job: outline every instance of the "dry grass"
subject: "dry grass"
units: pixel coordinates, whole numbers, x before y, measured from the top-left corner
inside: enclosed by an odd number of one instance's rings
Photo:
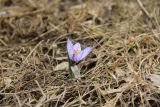
[[[0,0],[0,82],[0,106],[9,107],[61,107],[59,106],[66,107],[156,107],[160,106],[160,81],[152,76],[153,75],[159,76],[160,72],[160,28],[159,24],[160,16],[160,0],[134,0],[136,1],[127,0],[57,0]],[[84,45],[93,45],[95,50],[84,60],[79,63],[78,65],[81,70],[81,81],[69,78],[66,64],[67,60],[66,45],[66,38],[69,37],[74,41],[79,41]],[[56,66],[62,66],[59,68]]]

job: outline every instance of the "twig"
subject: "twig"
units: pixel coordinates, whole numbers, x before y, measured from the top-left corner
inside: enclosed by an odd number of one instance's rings
[[[58,29],[58,28],[66,23],[66,21],[62,23],[56,26],[55,26],[47,31],[48,32],[43,33],[37,37],[30,41],[35,41],[36,40],[43,37],[51,32],[52,32]]]
[[[35,50],[43,41],[43,40],[39,42],[31,51],[28,55],[23,62],[24,64],[26,61],[31,55]]]
[[[46,96],[41,87],[37,80],[35,80],[35,81],[39,88],[43,96],[40,98],[38,102],[35,106],[36,107],[41,107],[43,104],[46,98]]]
[[[156,27],[156,26],[153,20],[152,19],[151,15],[149,13],[146,9],[141,1],[142,0],[137,0],[137,2],[139,6],[144,14],[151,22],[154,27]]]
[[[151,19],[151,17],[149,13],[145,8],[142,3],[141,0],[137,0],[137,2],[141,9],[144,14],[150,19]]]
[[[32,12],[27,11],[29,12],[20,12],[16,13],[16,10],[13,14],[13,10],[11,10],[1,11],[0,18],[1,19],[9,18],[14,17],[20,17],[30,15],[36,14],[42,12],[46,10],[46,8],[42,8],[44,9],[40,9]],[[3,12],[3,13],[2,14],[2,12]]]
[[[14,94],[18,102],[19,106],[20,107],[22,107],[21,101],[20,101],[19,97],[15,94]]]

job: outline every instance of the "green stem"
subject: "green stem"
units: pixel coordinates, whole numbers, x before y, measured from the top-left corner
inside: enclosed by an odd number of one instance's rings
[[[73,64],[68,55],[68,61],[69,65],[68,63],[69,69],[69,74],[71,78],[74,78],[74,75],[72,71],[71,66],[73,66]]]

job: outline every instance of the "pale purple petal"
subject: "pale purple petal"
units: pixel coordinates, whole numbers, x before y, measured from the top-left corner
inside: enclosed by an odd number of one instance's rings
[[[81,51],[83,53],[79,54],[82,55],[78,57],[80,57],[80,60],[84,58],[92,51],[93,47],[89,46],[91,47],[88,47]]]
[[[75,62],[77,62],[84,58],[92,51],[93,47],[91,47],[91,46],[86,48],[83,50],[81,50],[81,46],[80,43],[76,43],[74,46],[71,40],[70,42],[69,38],[67,41],[67,47],[68,55],[71,60]]]
[[[72,61],[73,60],[74,62],[78,62],[79,60],[78,61],[77,56],[73,55]]]
[[[68,54],[70,59],[73,60],[73,58],[74,54],[69,54],[71,53]]]
[[[72,49],[73,51],[73,44],[68,38],[67,43],[67,50],[69,54]]]
[[[79,53],[81,51],[81,47],[80,43],[76,43],[73,47],[73,49],[77,49]]]
[[[73,47],[74,47],[71,41],[68,39],[67,42],[67,49],[70,60],[73,56]]]
[[[80,51],[77,55],[73,55],[73,61],[77,62],[81,60],[81,56],[83,55],[83,51]]]

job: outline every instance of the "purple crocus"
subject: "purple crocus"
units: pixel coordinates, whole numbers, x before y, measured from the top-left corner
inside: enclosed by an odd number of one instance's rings
[[[92,51],[93,47],[90,46],[85,48],[86,49],[81,50],[81,46],[80,43],[76,43],[74,46],[73,44],[68,38],[67,45],[67,49],[69,57],[71,60],[77,62],[83,59],[84,58]]]

